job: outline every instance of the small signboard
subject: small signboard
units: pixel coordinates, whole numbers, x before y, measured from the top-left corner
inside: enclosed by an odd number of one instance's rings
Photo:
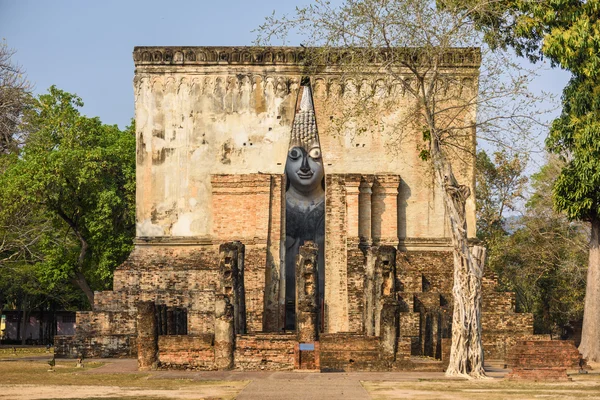
[[[315,346],[314,343],[299,343],[299,350],[302,351],[313,351],[315,350]]]

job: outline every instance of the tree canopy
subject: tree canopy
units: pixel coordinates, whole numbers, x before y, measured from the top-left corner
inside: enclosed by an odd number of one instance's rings
[[[99,119],[82,116],[78,110],[84,103],[76,96],[52,86],[47,94],[40,95],[23,116],[23,128],[29,135],[18,157],[14,157],[0,178],[0,219],[8,226],[15,216],[26,213],[23,217],[29,221],[24,227],[35,228],[40,220],[41,231],[21,232],[21,236],[31,245],[27,248],[16,245],[11,258],[18,259],[18,251],[26,262],[38,266],[38,276],[52,288],[73,282],[86,294],[89,303],[93,306],[93,291],[107,288],[111,281],[113,269],[130,253],[134,234],[135,182],[135,137],[132,126],[122,132],[117,126],[104,125]],[[26,255],[30,250],[36,252],[36,256]]]
[[[547,163],[531,179],[532,193],[528,197],[522,214],[505,223],[505,229],[502,234],[497,234],[489,244],[489,267],[498,277],[501,290],[508,290],[516,293],[517,309],[521,312],[531,312],[534,316],[534,329],[536,333],[546,333],[563,334],[563,330],[568,329],[573,322],[580,320],[583,314],[583,301],[585,285],[586,257],[588,250],[589,229],[582,222],[570,222],[564,213],[557,212],[553,207],[552,188],[564,164],[557,156],[550,156]]]
[[[539,1],[505,0],[488,7],[482,7],[473,18],[478,28],[485,32],[485,39],[495,47],[512,47],[520,54],[534,61],[547,57],[553,64],[572,72],[572,78],[563,92],[562,102],[563,108],[560,117],[553,122],[546,144],[550,151],[560,155],[566,162],[553,188],[555,208],[565,212],[570,219],[587,221],[591,222],[591,234],[583,328],[580,349],[584,357],[600,362],[600,103],[599,99],[600,89],[600,0],[545,0]]]

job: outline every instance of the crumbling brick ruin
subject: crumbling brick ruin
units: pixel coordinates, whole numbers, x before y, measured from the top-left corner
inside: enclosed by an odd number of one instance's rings
[[[138,357],[140,369],[155,368],[284,370],[288,369],[355,370],[443,369],[449,353],[452,300],[452,260],[448,228],[442,198],[427,164],[418,157],[423,133],[410,122],[415,100],[377,75],[368,75],[360,82],[342,75],[333,65],[308,79],[302,79],[303,48],[165,47],[136,47],[133,54],[136,68],[134,82],[137,138],[137,240],[129,259],[115,271],[113,291],[96,292],[93,311],[77,313],[77,334],[56,341],[56,353],[68,356]],[[515,313],[515,294],[497,292],[494,277],[487,275],[484,282],[483,327],[486,358],[505,358],[507,346],[529,337],[533,330],[532,315]],[[455,49],[444,59],[448,72],[461,77],[463,90],[476,90],[480,55],[475,49]],[[289,187],[297,177],[301,186],[313,178],[313,170],[325,175],[310,188],[318,199],[300,204],[315,215],[299,214],[307,227],[293,237],[292,212]],[[338,123],[360,93],[370,92],[394,103],[374,117],[359,117]],[[474,157],[461,157],[453,161],[458,177],[474,191]],[[475,237],[475,202],[473,196],[467,201],[468,237]],[[294,178],[284,172],[293,161],[304,171]],[[418,356],[429,357],[429,363],[420,363]],[[474,137],[465,143],[474,151]]]

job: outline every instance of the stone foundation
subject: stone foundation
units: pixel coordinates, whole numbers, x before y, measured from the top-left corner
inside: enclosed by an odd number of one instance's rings
[[[159,245],[139,245],[130,258],[115,274],[115,291],[96,293],[95,311],[77,313],[77,336],[57,339],[56,354],[65,357],[77,357],[81,352],[88,357],[137,357],[136,339],[139,331],[136,304],[141,301],[153,301],[156,305],[160,335],[158,341],[158,361],[162,368],[208,369],[223,368],[284,370],[293,369],[296,343],[317,341],[320,346],[320,367],[324,370],[377,370],[412,369],[411,356],[429,357],[433,360],[447,360],[443,353],[450,338],[452,259],[448,251],[399,251],[389,247],[372,247],[367,251],[361,250],[358,243],[348,251],[348,309],[350,325],[354,331],[343,336],[314,332],[314,311],[309,311],[310,318],[306,336],[277,333],[237,333],[234,339],[226,339],[231,334],[257,326],[264,328],[266,319],[259,321],[255,317],[264,314],[257,309],[266,307],[262,296],[247,295],[259,292],[264,284],[264,275],[247,273],[247,265],[256,264],[257,245],[236,244],[230,248],[220,244],[196,243],[168,247]],[[504,359],[507,351],[519,340],[540,338],[532,334],[532,315],[514,313],[514,294],[494,291],[497,284],[495,277],[487,276],[484,280],[482,325],[485,355],[487,359]],[[222,321],[215,314],[217,298],[236,294],[237,311],[233,308],[231,318]],[[188,336],[174,335],[185,328],[168,328],[170,314],[186,319]],[[215,346],[231,356],[230,360],[218,367],[215,363]],[[254,249],[246,252],[242,261],[218,249],[243,254],[239,246]],[[215,335],[218,324],[231,325],[233,330],[219,328],[225,339],[216,340]],[[243,284],[221,278],[225,274],[230,278],[242,276]],[[244,308],[251,310],[245,314],[246,327],[239,321],[244,321]],[[380,251],[387,255],[385,266]],[[298,305],[305,307],[303,299]]]

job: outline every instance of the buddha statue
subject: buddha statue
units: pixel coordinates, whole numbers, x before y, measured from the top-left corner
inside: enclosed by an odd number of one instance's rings
[[[306,241],[312,241],[317,244],[319,250],[318,257],[318,302],[320,309],[323,300],[324,282],[324,234],[325,230],[324,219],[325,212],[324,171],[317,131],[311,91],[309,86],[302,86],[300,106],[295,115],[285,170],[287,179],[286,198],[286,236],[285,279],[286,283],[285,300],[286,315],[285,322],[285,330],[291,330],[295,328],[295,263],[299,248]]]

